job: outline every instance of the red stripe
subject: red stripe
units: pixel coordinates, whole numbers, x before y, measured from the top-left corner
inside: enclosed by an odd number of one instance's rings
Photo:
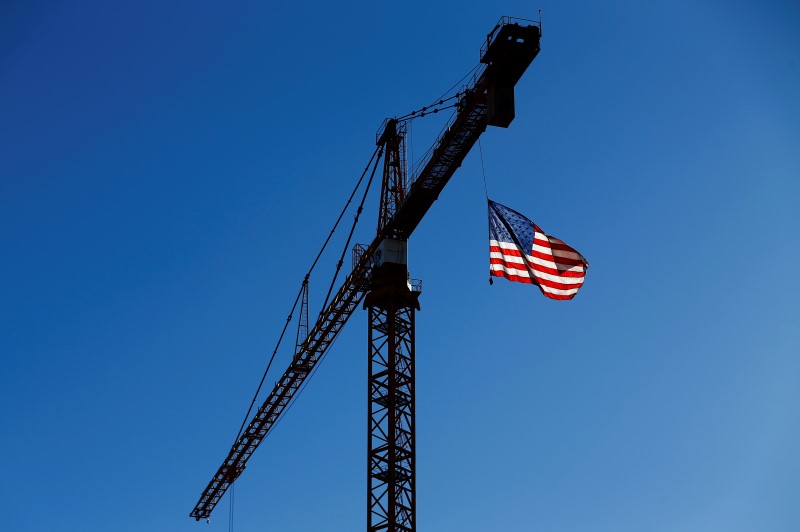
[[[581,271],[565,270],[560,270],[537,264],[529,261],[530,266],[535,270],[541,272],[559,276],[564,277],[578,278],[585,277],[585,270]]]
[[[515,282],[519,282],[529,284],[534,284],[530,278],[515,276],[517,275],[506,274],[505,272],[492,270],[489,273],[493,276],[502,277],[506,278],[511,281]],[[542,294],[549,298],[556,300],[570,300],[574,298],[575,294],[571,294],[565,295],[548,293],[541,289]]]
[[[553,262],[560,265],[572,266],[583,265],[585,262],[579,259],[574,259],[563,257],[558,257],[548,254],[543,253],[536,251],[530,251],[530,256]]]
[[[515,262],[508,262],[501,258],[490,258],[490,264],[499,264],[512,269],[527,271],[526,266],[523,262],[523,264]]]
[[[537,238],[534,239],[534,243],[552,248],[552,249],[571,252],[579,254],[575,249],[563,243],[558,242],[554,242],[548,239]]]
[[[502,271],[491,270],[490,274],[494,276],[503,277],[515,282],[520,282],[528,284],[534,284],[530,278],[517,276],[512,274],[508,274]]]
[[[498,246],[490,246],[490,252],[497,252],[502,253],[507,255],[511,255],[515,256],[522,257],[522,254],[516,249],[510,249],[502,248]]]
[[[585,271],[560,270],[539,265],[532,262],[528,261],[528,265],[534,270],[534,274],[539,273],[545,273],[564,278],[585,278]],[[526,270],[526,265],[516,262],[508,261],[503,258],[498,258],[490,257],[490,264],[499,264],[511,268],[522,270]]]
[[[569,277],[572,278],[582,279],[580,283],[565,283],[543,278],[537,274],[537,271],[533,270],[533,276],[540,284],[556,289],[565,290],[576,289],[582,287],[584,275],[576,277]],[[526,271],[525,264],[506,262],[502,259],[496,258],[490,258],[490,264],[497,264],[509,269]]]

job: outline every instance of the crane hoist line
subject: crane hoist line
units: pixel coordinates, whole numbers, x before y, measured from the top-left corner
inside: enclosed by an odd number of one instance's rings
[[[198,520],[208,518],[226,491],[243,472],[248,460],[278,421],[326,353],[349,318],[361,302],[369,309],[370,369],[369,441],[367,530],[416,531],[414,416],[414,313],[419,307],[420,287],[409,282],[405,248],[407,241],[487,126],[508,127],[515,117],[514,87],[540,51],[541,23],[504,16],[488,34],[480,50],[480,66],[469,83],[456,94],[455,112],[409,180],[407,175],[405,153],[405,121],[425,114],[428,109],[384,121],[376,136],[376,145],[382,149],[384,162],[378,229],[370,245],[354,247],[352,270],[323,309],[316,322],[299,345],[291,362],[238,438],[202,493],[190,516]]]

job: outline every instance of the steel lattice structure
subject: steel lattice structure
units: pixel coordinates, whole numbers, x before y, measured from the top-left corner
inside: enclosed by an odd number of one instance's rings
[[[379,210],[378,232],[382,233],[395,216],[399,207],[404,203],[406,191],[406,154],[405,145],[406,127],[404,122],[399,122],[393,118],[385,121],[379,133],[378,145],[384,145],[386,154],[384,161],[384,168],[381,195],[381,202]],[[392,237],[396,235],[386,234],[383,236]]]
[[[375,276],[380,286],[368,295],[365,304],[369,313],[368,348],[369,352],[368,471],[368,490],[367,530],[373,532],[386,530],[410,532],[416,529],[415,470],[414,362],[415,348],[414,318],[419,292],[407,283],[404,268],[399,266],[395,272],[386,271],[376,272]]]
[[[514,86],[540,51],[541,24],[504,17],[487,36],[481,51],[482,67],[459,95],[456,112],[425,157],[410,185],[406,186],[406,167],[404,143],[404,123],[397,119],[388,119],[378,133],[377,142],[386,152],[385,156],[378,230],[372,242],[366,246],[358,245],[353,251],[353,269],[307,333],[307,294],[304,290],[296,352],[292,361],[239,437],[201,495],[190,515],[198,520],[208,518],[227,489],[243,472],[249,459],[285,411],[359,304],[364,299],[369,310],[370,398],[369,422],[370,434],[368,480],[368,530],[411,531],[416,530],[414,455],[414,312],[418,307],[419,286],[409,281],[405,252],[406,242],[488,125],[507,128],[514,117]]]
[[[370,286],[364,305],[369,311],[368,348],[369,358],[368,407],[367,532],[392,531],[413,532],[416,528],[414,421],[414,311],[419,308],[417,301],[420,291],[411,284],[407,264],[407,241],[387,233],[374,257]],[[405,126],[394,120],[387,120],[377,141],[386,148],[383,184],[381,194],[381,210],[378,229],[382,231],[394,217],[397,209],[405,200]]]

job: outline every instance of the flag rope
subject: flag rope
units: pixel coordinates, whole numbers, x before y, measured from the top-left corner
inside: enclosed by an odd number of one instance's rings
[[[488,188],[485,169],[481,142],[480,138],[478,138],[478,142],[480,159],[482,173],[486,199],[489,200],[488,193]]]
[[[485,170],[481,142],[479,137],[478,141],[480,160],[482,173],[485,193],[485,197],[488,205],[490,201],[488,194],[488,188]],[[490,258],[490,264],[489,285],[493,285],[493,279],[491,273],[491,255]],[[489,225],[488,229],[490,240],[491,238],[491,228]]]

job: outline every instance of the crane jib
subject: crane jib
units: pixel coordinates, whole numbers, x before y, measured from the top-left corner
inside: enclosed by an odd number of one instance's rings
[[[481,50],[481,60],[486,66],[479,77],[465,90],[451,124],[436,141],[429,158],[411,184],[404,202],[358,259],[351,273],[345,280],[329,305],[323,311],[294,358],[208,484],[190,515],[198,520],[208,518],[227,489],[244,471],[247,461],[281,416],[366,294],[369,272],[375,251],[388,234],[408,239],[488,125],[507,127],[514,118],[514,86],[539,52],[541,29],[536,23],[527,24],[504,17],[487,36],[487,40]]]

